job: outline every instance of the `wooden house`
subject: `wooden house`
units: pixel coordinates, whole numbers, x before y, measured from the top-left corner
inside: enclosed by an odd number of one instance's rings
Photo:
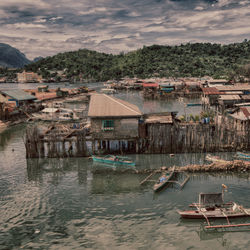
[[[246,136],[248,135],[249,137],[250,119],[250,106],[246,106],[244,107],[240,107],[233,112],[233,113],[229,115],[229,122],[233,128],[237,131],[242,131]]]
[[[137,106],[122,100],[103,94],[92,94],[91,97],[89,106],[88,117],[90,118],[91,126],[91,132],[94,146],[96,141],[99,143],[99,147],[101,147],[100,145],[107,144],[108,149],[111,141],[116,141],[117,147],[121,148],[120,147],[122,140],[127,146],[129,141],[135,144],[139,134],[138,135],[139,120],[142,114]],[[107,146],[105,145],[104,148]]]

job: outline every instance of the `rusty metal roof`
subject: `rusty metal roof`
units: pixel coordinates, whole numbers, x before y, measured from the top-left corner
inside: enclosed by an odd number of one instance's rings
[[[224,93],[222,92],[220,92],[217,88],[213,87],[205,87],[207,88],[202,88],[203,93],[207,95],[220,95]]]
[[[238,120],[245,121],[250,120],[250,107],[240,107],[240,109],[239,109],[234,113],[229,116],[231,116],[236,119]]]

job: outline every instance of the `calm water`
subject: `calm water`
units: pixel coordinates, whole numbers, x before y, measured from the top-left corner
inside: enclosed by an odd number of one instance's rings
[[[98,171],[100,166],[94,165],[88,158],[32,160],[26,160],[23,139],[25,131],[25,126],[16,126],[0,134],[0,206],[1,210],[0,223],[0,249],[163,249],[250,249],[250,231],[232,232],[218,232],[208,233],[203,230],[203,220],[193,221],[185,221],[180,219],[176,209],[186,209],[190,203],[197,201],[199,192],[221,192],[221,183],[225,184],[230,188],[226,194],[226,200],[236,201],[246,207],[250,207],[249,195],[250,191],[250,178],[248,173],[242,174],[193,174],[184,189],[180,190],[178,186],[170,187],[157,195],[152,192],[153,181],[140,187],[139,183],[147,176],[142,174],[122,173],[113,170],[105,171]],[[130,155],[136,161],[137,169],[155,169],[164,165],[169,166],[174,165],[179,166],[204,162],[205,155],[199,154],[182,154],[172,157],[165,155]],[[163,101],[149,101],[143,102],[138,92],[128,92],[124,91],[114,96],[131,102],[139,106],[144,112],[175,111],[185,112],[182,104],[175,100],[169,102]],[[221,153],[220,156],[225,159],[232,159],[232,153]],[[25,85],[17,87],[27,88],[33,86]]]
[[[191,203],[197,200],[198,192],[216,192],[221,190],[221,183],[226,184],[229,188],[225,199],[237,201],[246,207],[250,207],[249,195],[250,191],[249,174],[234,175],[230,174],[194,174],[183,190],[171,187],[156,195],[152,191],[153,182],[143,186],[138,184],[146,175],[122,173],[115,171],[96,171],[97,166],[86,158],[37,160],[26,160],[23,140],[24,126],[19,126],[6,131],[0,136],[0,206],[1,210],[0,225],[0,249],[158,249],[249,249],[250,243],[250,231],[234,232],[205,233],[202,228],[203,221],[182,221],[175,210],[184,209]],[[164,165],[175,165],[179,166],[191,163],[203,163],[205,155],[195,154],[184,154],[171,157],[167,155],[134,155],[130,156],[137,162],[137,169],[158,168]],[[229,153],[225,153],[220,156],[228,160],[233,156]]]

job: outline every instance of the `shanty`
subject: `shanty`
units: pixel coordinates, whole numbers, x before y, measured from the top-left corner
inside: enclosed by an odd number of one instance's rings
[[[88,116],[90,119],[93,144],[92,150],[95,151],[97,146],[98,149],[104,149],[107,147],[108,149],[112,146],[117,148],[117,150],[127,149],[131,147],[135,147],[139,135],[138,132],[139,120],[142,115],[141,111],[139,109],[136,105],[129,103],[120,99],[103,94],[93,94],[90,100]],[[98,144],[96,147],[96,143]]]

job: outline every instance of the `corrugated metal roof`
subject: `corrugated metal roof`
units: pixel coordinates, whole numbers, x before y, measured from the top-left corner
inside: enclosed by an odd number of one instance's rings
[[[232,117],[238,120],[245,121],[250,120],[250,107],[240,107],[240,109],[236,112],[235,113],[230,115]]]
[[[250,100],[250,95],[243,95],[240,97],[244,100]]]
[[[146,88],[149,87],[156,87],[156,88],[160,86],[156,83],[144,83],[142,84],[144,88],[145,86]]]
[[[207,95],[219,95],[223,93],[221,92],[217,89],[218,88],[213,87],[205,87],[207,88],[202,88],[203,93]]]
[[[238,95],[220,95],[220,100],[226,100],[224,101],[229,100],[239,100],[242,98]]]
[[[19,89],[13,89],[9,90],[1,90],[1,94],[2,93],[18,101],[33,100],[35,100],[38,99],[34,96],[29,94],[23,90]]]
[[[220,91],[237,91],[250,90],[250,85],[248,84],[238,84],[236,85],[227,85],[217,86],[216,88]]]
[[[248,120],[250,117],[250,107],[241,107],[240,109],[243,113]]]
[[[122,100],[103,94],[92,94],[90,100],[88,116],[91,117],[139,117],[143,114],[141,112],[137,106]]]

